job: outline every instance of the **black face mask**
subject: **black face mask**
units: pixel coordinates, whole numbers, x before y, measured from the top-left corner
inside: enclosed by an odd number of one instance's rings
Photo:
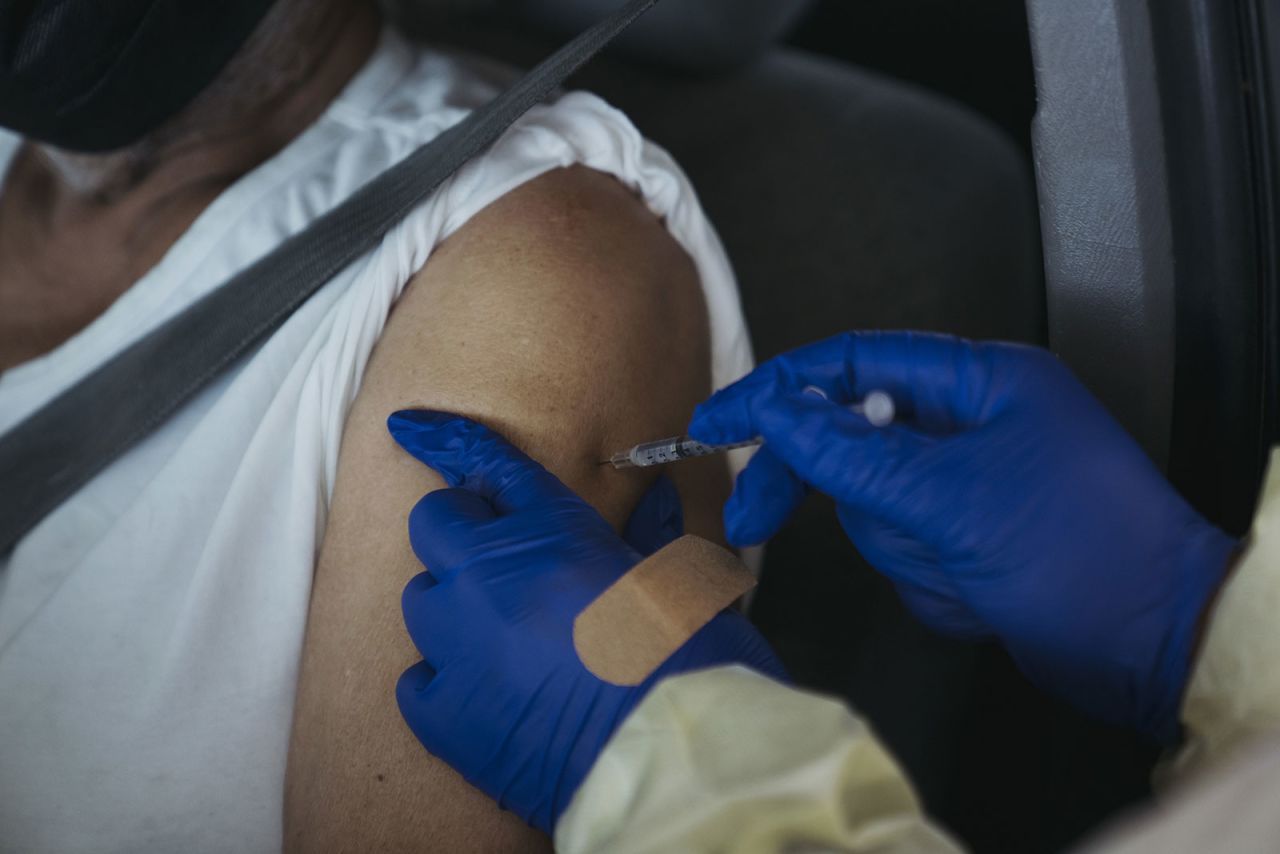
[[[0,0],[0,125],[29,138],[74,151],[93,152],[108,151],[134,142],[178,112],[212,81],[252,31],[275,0]]]

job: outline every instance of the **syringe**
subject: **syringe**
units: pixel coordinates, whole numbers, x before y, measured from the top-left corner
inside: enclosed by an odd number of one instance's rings
[[[615,469],[660,465],[686,459],[716,454],[737,448],[757,445],[762,443],[763,439],[757,438],[737,443],[725,445],[710,445],[699,442],[687,436],[678,436],[639,444],[629,449],[614,454],[609,460],[602,462],[612,464]]]
[[[600,465],[610,464],[616,469],[655,466],[761,444],[764,440],[760,437],[736,443],[721,445],[711,445],[699,442],[688,436],[676,436],[639,444],[629,449],[617,452]],[[884,391],[876,390],[867,394],[861,403],[850,405],[849,410],[864,416],[873,426],[884,427],[891,423],[895,416],[895,407],[892,398]],[[805,391],[827,397],[825,393],[815,387],[807,387]]]

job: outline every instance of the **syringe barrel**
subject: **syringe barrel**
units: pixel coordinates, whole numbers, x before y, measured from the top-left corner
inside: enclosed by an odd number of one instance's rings
[[[617,469],[662,465],[682,460],[720,453],[738,448],[760,444],[763,440],[759,437],[727,445],[710,445],[699,442],[686,435],[666,438],[639,444],[627,450],[616,453],[607,461]],[[876,389],[869,392],[862,401],[848,406],[849,410],[862,415],[875,427],[885,427],[892,424],[896,416],[896,409],[892,397],[884,391]],[[815,386],[810,386],[804,390],[829,400],[827,393]]]
[[[761,440],[755,439],[728,445],[710,445],[699,442],[687,436],[676,436],[637,445],[627,451],[614,454],[608,461],[616,468],[646,467],[665,464],[681,460],[721,453],[736,448],[759,444]]]
[[[630,450],[628,457],[632,465],[642,467],[665,464],[684,459],[716,453],[718,449],[714,446],[704,444],[684,436],[678,436],[639,444]]]

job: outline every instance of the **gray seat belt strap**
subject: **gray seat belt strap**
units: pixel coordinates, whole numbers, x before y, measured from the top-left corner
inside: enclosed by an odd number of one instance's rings
[[[263,340],[330,279],[375,246],[385,234],[470,159],[486,149],[527,110],[553,92],[566,79],[658,0],[629,0],[614,13],[555,52],[491,102],[375,178],[341,204],[196,303],[144,336],[0,437],[0,557],[6,554],[44,517],[112,462],[171,416],[197,392]]]

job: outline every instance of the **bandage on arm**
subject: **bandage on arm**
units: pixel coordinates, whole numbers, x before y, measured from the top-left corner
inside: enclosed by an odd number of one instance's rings
[[[444,483],[395,446],[385,428],[386,417],[398,408],[419,407],[454,411],[488,423],[547,466],[621,529],[649,477],[596,465],[608,451],[647,436],[679,433],[709,386],[708,318],[692,262],[644,206],[612,178],[578,167],[546,174],[493,203],[440,246],[400,299],[374,352],[346,426],[326,535],[316,573],[296,707],[286,788],[285,845],[288,850],[544,850],[550,842],[512,817],[423,750],[400,718],[393,691],[400,672],[420,658],[403,628],[399,599],[405,582],[422,570],[407,541],[406,515],[422,494]],[[681,492],[688,531],[719,540],[719,509],[730,487],[723,461],[709,457],[670,473]]]

